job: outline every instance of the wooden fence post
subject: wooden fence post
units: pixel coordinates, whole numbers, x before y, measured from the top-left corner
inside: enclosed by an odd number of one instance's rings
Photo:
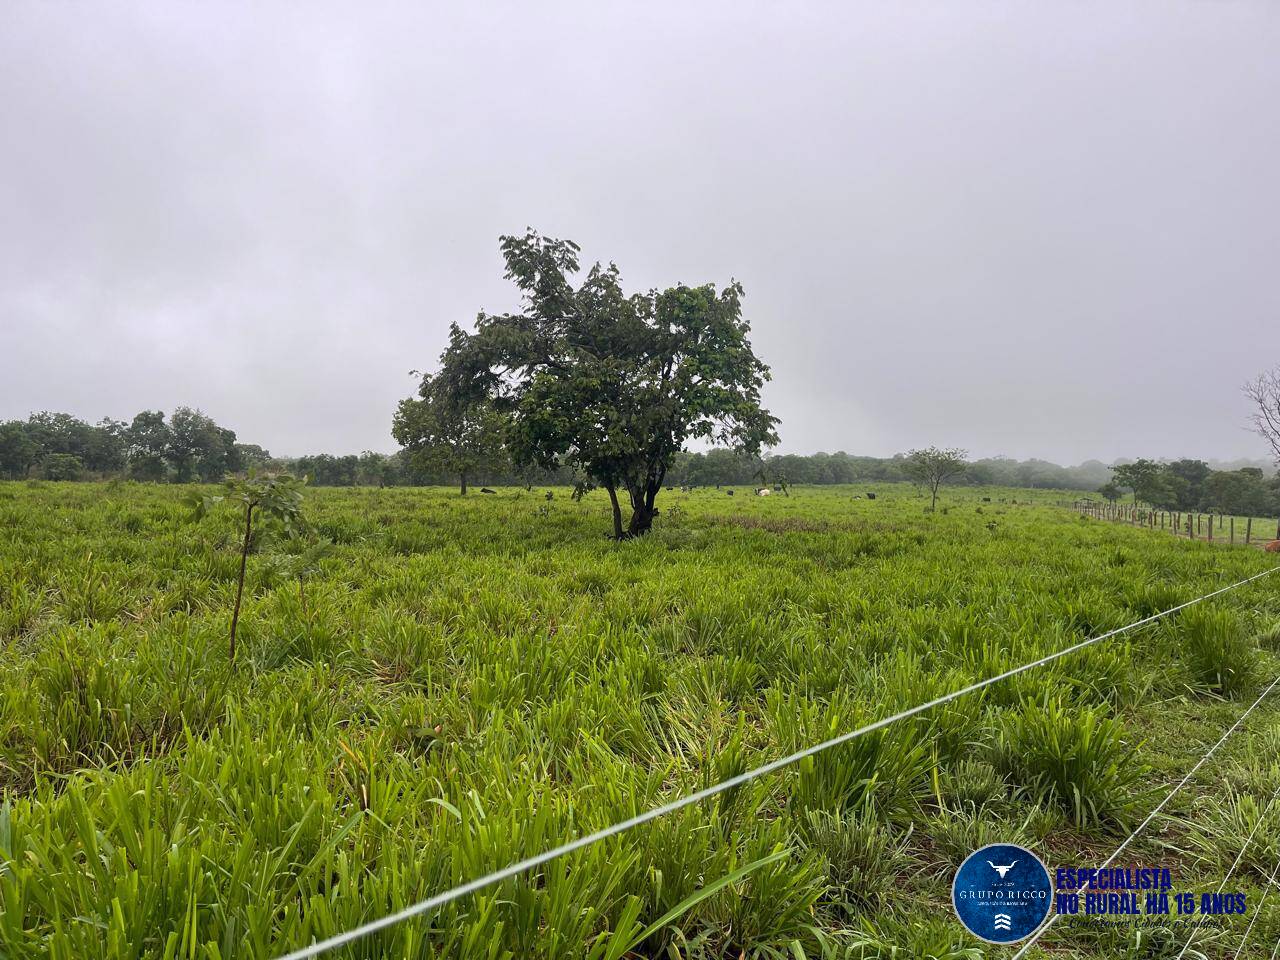
[[[1207,533],[1208,542],[1213,543],[1214,517],[1211,513],[1208,518]]]
[[[1247,518],[1245,536],[1245,545],[1248,546],[1251,542],[1251,536],[1252,518]]]
[[[1235,542],[1234,537],[1234,516],[1229,518],[1229,526],[1230,532],[1229,536],[1230,544],[1234,545]]]

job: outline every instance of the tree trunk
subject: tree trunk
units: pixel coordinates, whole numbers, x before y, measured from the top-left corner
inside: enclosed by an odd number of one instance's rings
[[[463,496],[467,495],[468,491],[467,474],[465,470],[460,473],[460,494]]]
[[[632,508],[632,514],[628,528],[628,536],[633,537],[647,534],[651,529],[653,520],[657,513],[654,505],[661,482],[661,478],[647,482],[644,488],[638,487],[631,488],[629,491]]]
[[[606,485],[612,507],[613,531],[613,539],[618,540],[624,539],[624,534],[622,526],[622,518],[620,506],[617,496],[616,489],[612,484]]]
[[[246,510],[246,519],[235,602],[230,631],[230,644],[229,655],[230,661],[234,664],[236,653],[236,643],[237,631],[246,571],[247,555],[250,548],[253,507],[250,503]]]
[[[931,513],[936,512],[936,505],[938,494],[938,484],[931,485],[932,498],[930,511]]]

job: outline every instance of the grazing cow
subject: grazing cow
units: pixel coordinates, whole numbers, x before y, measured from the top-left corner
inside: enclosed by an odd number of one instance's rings
[[[876,500],[876,493],[872,492],[867,492],[866,497],[869,500]]]
[[[1275,540],[1268,542],[1264,547],[1264,551],[1269,552],[1280,553],[1280,540]]]
[[[730,489],[726,491],[726,492],[728,496],[734,496],[736,492],[732,489]]]
[[[755,491],[755,494],[760,497],[768,496],[771,495],[771,490],[767,488],[760,488]]]
[[[496,491],[486,487],[482,487],[480,491],[483,494],[496,494]]]

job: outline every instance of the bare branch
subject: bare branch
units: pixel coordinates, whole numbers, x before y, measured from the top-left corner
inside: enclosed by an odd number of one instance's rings
[[[1280,366],[1258,376],[1258,377],[1244,386],[1244,393],[1256,408],[1250,419],[1255,431],[1267,441],[1278,464],[1280,464]]]

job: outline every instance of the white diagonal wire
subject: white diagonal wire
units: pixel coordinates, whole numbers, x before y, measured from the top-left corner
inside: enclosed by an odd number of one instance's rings
[[[1251,932],[1259,917],[1263,906],[1272,888],[1277,874],[1280,870],[1280,861],[1278,861],[1270,876],[1266,887],[1238,948],[1233,956],[1233,960],[1239,957],[1250,936]]]
[[[1253,838],[1265,820],[1280,793],[1280,786],[1278,786],[1265,807],[1253,829],[1245,841],[1233,863],[1225,875],[1216,892],[1221,893],[1230,877],[1239,865]],[[1193,929],[1187,940],[1175,960],[1181,960],[1193,941],[1197,931]]]
[[[1222,736],[1197,762],[1178,784],[1174,786],[1164,798],[1121,844],[1101,866],[1099,870],[1106,870],[1132,841],[1160,812],[1191,778],[1230,736],[1271,691],[1280,683],[1280,676],[1278,676],[1240,716]],[[1026,953],[1056,921],[1061,914],[1054,914],[1021,947],[1011,960],[1020,960]]]
[[[1054,661],[1100,641],[1132,630],[1259,579],[1278,570],[1277,566],[1127,625],[1079,642],[1059,651],[1009,670],[765,764],[520,861],[361,925],[281,956],[277,960],[307,960],[417,916],[428,913],[479,890],[513,877],[575,851],[702,801],[833,747],[843,744],[1003,680]]]

